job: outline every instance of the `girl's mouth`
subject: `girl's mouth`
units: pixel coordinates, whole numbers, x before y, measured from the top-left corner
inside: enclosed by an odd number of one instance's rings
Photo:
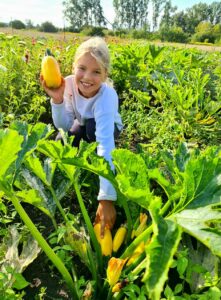
[[[92,86],[92,84],[91,83],[83,82],[81,80],[81,84],[84,85],[82,86],[88,88]]]

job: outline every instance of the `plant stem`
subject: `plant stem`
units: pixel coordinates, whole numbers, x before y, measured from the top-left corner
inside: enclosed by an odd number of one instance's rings
[[[146,255],[145,250],[144,252],[140,254],[140,255],[135,262],[134,262],[128,266],[125,267],[124,272],[126,274],[131,274],[129,273],[133,272],[134,268],[135,270],[139,264],[145,259]]]
[[[131,273],[136,276],[137,275],[144,269],[145,269],[145,268],[147,264],[147,257],[145,257],[132,271]]]
[[[141,233],[133,242],[129,245],[121,256],[120,258],[124,259],[130,256],[133,251],[137,245],[138,246],[143,240],[145,242],[149,236],[152,231],[152,225],[151,225]]]
[[[68,220],[68,219],[58,199],[53,188],[50,186],[49,188],[51,192],[53,199],[55,202],[61,214],[64,219],[64,220],[67,224]]]
[[[118,191],[118,197],[120,200],[125,212],[127,220],[127,230],[128,228],[127,235],[127,243],[129,240],[131,235],[132,227],[132,221],[129,209],[128,204],[125,197],[119,192],[121,191]],[[116,186],[115,189],[117,190]]]
[[[102,273],[103,269],[103,260],[101,252],[100,246],[95,235],[93,226],[88,215],[87,211],[82,198],[78,184],[75,180],[74,183],[73,181],[74,187],[77,197],[81,210],[82,213],[86,224],[92,241],[97,257],[99,271]]]
[[[51,215],[51,220],[53,225],[56,231],[58,228],[57,223],[54,217],[52,216]]]
[[[109,284],[105,279],[103,287],[100,294],[99,294],[97,299],[103,299],[108,300],[113,299],[109,297],[114,293],[112,293],[112,289],[109,285]]]
[[[75,270],[75,268],[72,262],[71,268],[73,279],[74,284],[75,288],[77,294],[79,294],[78,283],[78,279],[77,274]]]
[[[176,200],[180,198],[181,194],[180,196],[180,191],[175,193],[174,192],[173,196],[169,197],[169,198],[165,204],[161,209],[160,211],[160,215],[164,216],[169,208],[173,203],[176,203]],[[169,215],[173,213],[174,213],[174,209],[176,212],[176,207],[174,207],[169,213]]]
[[[90,247],[87,252],[88,253],[88,257],[90,264],[90,268],[91,266],[90,271],[91,271],[93,280],[99,285],[100,283],[97,277],[99,276],[97,276],[96,267],[94,261],[94,259],[92,253],[91,247],[89,246]],[[100,289],[100,286],[99,287]]]
[[[70,274],[63,263],[60,259],[55,253],[52,249],[39,231],[29,217],[25,210],[24,210],[17,197],[12,194],[14,193],[6,193],[11,195],[9,195],[9,196],[16,210],[27,227],[42,249],[59,271],[63,277],[69,288],[74,298],[74,299],[78,300],[79,298],[74,283]]]
[[[165,204],[161,209],[160,211],[160,215],[162,215],[163,216],[169,208],[171,204],[171,201],[168,200]]]
[[[112,287],[110,287],[108,291],[108,294],[106,299],[109,300],[113,299],[112,298],[113,293],[112,292]]]

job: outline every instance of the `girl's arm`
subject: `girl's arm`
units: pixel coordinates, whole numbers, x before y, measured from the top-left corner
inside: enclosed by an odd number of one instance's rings
[[[73,102],[72,96],[72,92],[70,92],[72,83],[71,78],[67,77],[66,79],[62,78],[62,83],[60,87],[55,89],[49,88],[47,87],[43,78],[41,75],[40,80],[42,85],[47,94],[51,97],[52,116],[54,125],[57,129],[61,128],[65,131],[68,131],[71,127],[75,118],[75,115],[73,109],[72,100]]]
[[[114,169],[111,156],[111,151],[115,148],[114,133],[114,120],[115,114],[118,108],[118,99],[116,94],[114,90],[109,90],[109,92],[102,95],[102,97],[97,104],[95,111],[96,131],[96,141],[98,142],[97,153],[99,156],[103,156],[109,163],[113,171]],[[114,202],[117,198],[115,189],[112,185],[106,178],[100,177],[100,188],[98,196],[99,203],[96,215],[96,219],[95,222],[101,222],[101,238],[103,235],[105,226],[112,228],[115,222],[116,216],[116,212]]]

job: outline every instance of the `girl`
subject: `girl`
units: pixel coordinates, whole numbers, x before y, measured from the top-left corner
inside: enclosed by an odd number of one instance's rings
[[[63,79],[60,87],[56,89],[49,89],[41,76],[41,82],[44,89],[51,98],[52,116],[55,127],[68,131],[68,135],[75,135],[73,145],[78,147],[81,139],[91,142],[94,141],[98,142],[97,154],[104,157],[110,164],[112,169],[114,169],[111,158],[111,152],[115,147],[114,137],[117,137],[122,128],[122,123],[121,118],[118,112],[118,97],[113,87],[109,84],[108,75],[110,68],[110,57],[107,45],[102,38],[96,37],[83,42],[77,49],[73,65],[73,74]],[[113,203],[116,199],[116,192],[110,182],[102,177],[100,177],[100,188],[98,196],[99,205],[97,209],[95,223],[101,222],[101,237],[103,237],[105,226],[112,228],[115,222],[116,216],[116,211]]]

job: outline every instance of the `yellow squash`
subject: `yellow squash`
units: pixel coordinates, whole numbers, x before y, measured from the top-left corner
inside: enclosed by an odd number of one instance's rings
[[[133,253],[132,254],[132,255],[127,262],[127,266],[128,266],[135,262],[139,257],[145,250],[145,244],[143,240],[135,249]]]
[[[56,59],[51,55],[49,51],[46,51],[46,56],[43,58],[41,66],[41,74],[42,74],[45,81],[47,87],[50,88],[58,88],[61,84],[62,79],[60,70],[59,65]]]
[[[125,226],[124,225],[120,227],[115,234],[113,241],[113,251],[116,252],[117,252],[120,247],[124,241],[126,236],[127,230]]]
[[[102,239],[100,236],[100,230],[101,226],[100,223],[98,223],[94,225],[94,229],[96,237],[101,247],[102,254],[105,256],[110,256],[112,252],[112,235],[110,230],[106,228],[105,227],[104,236]]]

